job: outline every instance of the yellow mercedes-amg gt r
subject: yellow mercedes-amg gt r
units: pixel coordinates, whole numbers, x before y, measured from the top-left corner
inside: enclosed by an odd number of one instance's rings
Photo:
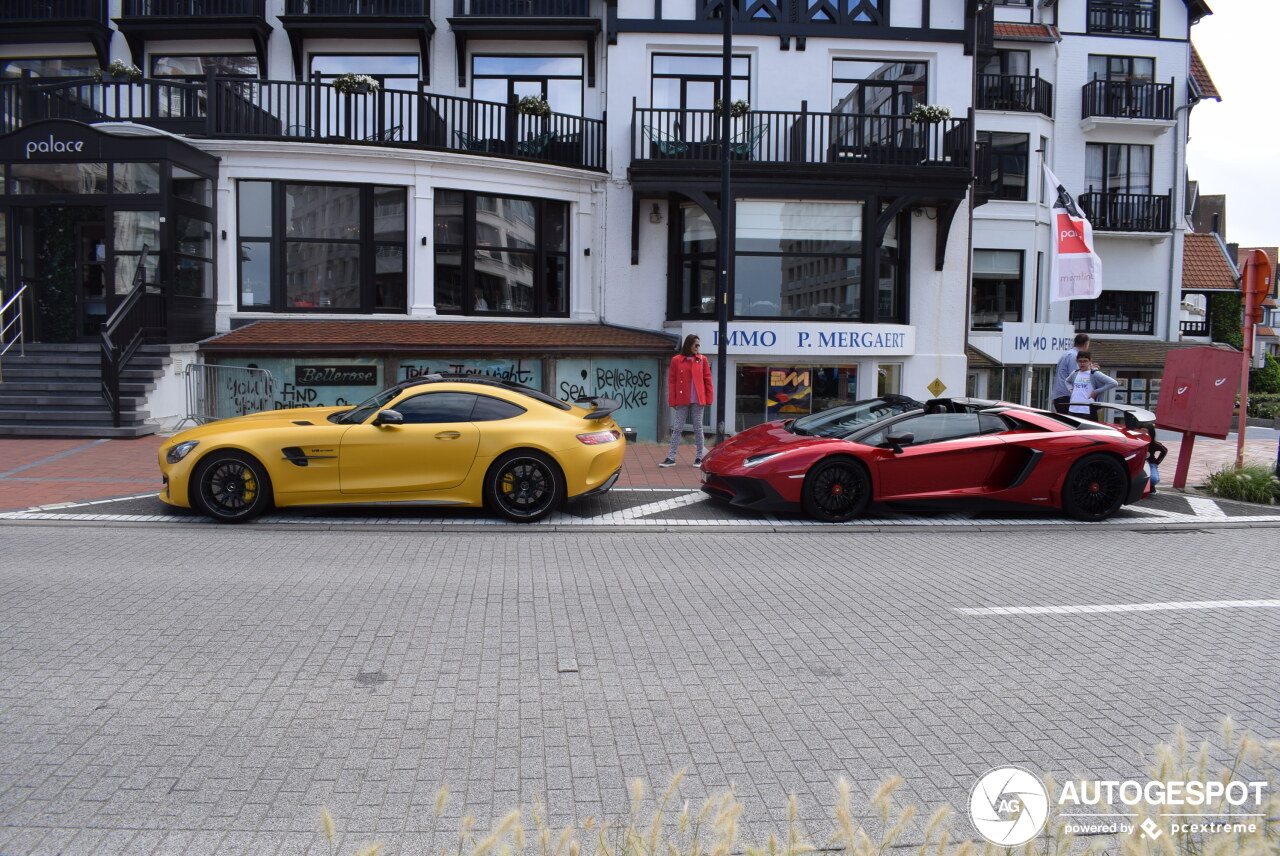
[[[275,506],[393,503],[486,508],[513,521],[533,522],[546,516],[567,500],[609,490],[619,476],[627,444],[611,414],[620,403],[606,398],[580,399],[590,410],[517,384],[470,376],[432,375],[407,381],[383,391],[358,406],[301,408],[264,412],[212,422],[174,435],[158,452],[164,486],[158,498],[171,505],[194,508],[220,522],[243,522]]]

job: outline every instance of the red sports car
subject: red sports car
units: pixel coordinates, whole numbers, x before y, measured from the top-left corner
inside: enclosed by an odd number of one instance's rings
[[[702,461],[702,491],[740,507],[774,511],[802,511],[826,523],[847,521],[863,514],[871,502],[928,502],[959,500],[1060,509],[1077,520],[1100,521],[1149,494],[1146,459],[1154,436],[1154,414],[1129,405],[1104,405],[1122,413],[1124,425],[1111,425],[1010,403],[971,399],[936,399],[903,413],[898,400],[876,399],[794,420],[768,423],[745,430],[712,450]]]

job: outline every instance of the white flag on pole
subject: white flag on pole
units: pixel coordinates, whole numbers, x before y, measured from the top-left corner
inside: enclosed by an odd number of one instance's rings
[[[1051,302],[1098,298],[1102,290],[1101,261],[1094,249],[1092,226],[1054,174],[1045,164],[1044,171],[1048,184],[1051,203],[1051,241],[1049,286]]]

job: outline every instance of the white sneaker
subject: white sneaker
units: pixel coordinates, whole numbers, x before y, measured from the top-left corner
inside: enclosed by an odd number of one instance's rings
[[[696,468],[701,468],[703,460],[701,456],[696,457],[692,465],[692,466]]]
[[[668,458],[659,464],[659,467],[664,468],[672,467],[676,465],[676,460],[672,458]]]

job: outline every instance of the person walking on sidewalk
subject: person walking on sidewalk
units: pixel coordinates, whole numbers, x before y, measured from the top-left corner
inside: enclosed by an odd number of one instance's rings
[[[1059,359],[1056,365],[1055,374],[1051,397],[1055,412],[1066,412],[1071,399],[1071,387],[1067,380],[1077,369],[1077,356],[1080,351],[1089,349],[1090,343],[1090,336],[1084,332],[1075,336],[1073,347],[1065,352]]]
[[[676,465],[676,456],[686,422],[692,425],[695,439],[695,454],[694,467],[700,467],[705,450],[703,419],[704,408],[715,402],[709,361],[700,352],[700,341],[698,336],[691,334],[685,337],[679,353],[672,358],[668,374],[668,400],[671,411],[671,438],[667,458],[659,464],[660,468]]]
[[[1102,395],[1118,386],[1118,381],[1094,369],[1091,354],[1086,350],[1080,350],[1077,355],[1077,369],[1067,379],[1070,391],[1069,413],[1086,416],[1090,419],[1097,421],[1097,410],[1096,403],[1100,400]]]

